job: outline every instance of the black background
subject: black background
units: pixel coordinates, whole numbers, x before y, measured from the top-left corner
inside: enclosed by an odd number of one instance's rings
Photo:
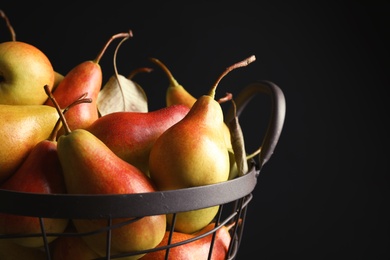
[[[125,75],[135,68],[154,65],[148,61],[149,56],[158,58],[169,67],[177,80],[195,96],[205,94],[225,67],[254,54],[258,60],[248,66],[231,72],[218,85],[217,95],[227,92],[237,95],[244,86],[257,80],[269,80],[277,84],[285,94],[287,108],[285,124],[274,154],[261,171],[250,207],[238,259],[282,259],[295,257],[301,259],[389,259],[389,220],[387,195],[389,187],[388,178],[387,96],[385,92],[389,87],[389,4],[360,4],[354,1],[321,2],[269,1],[227,3],[214,1],[176,4],[172,1],[153,3],[149,1],[96,1],[89,4],[73,3],[69,1],[47,4],[37,2],[21,4],[2,1],[0,8],[5,11],[14,27],[18,40],[31,43],[43,50],[51,60],[56,70],[63,74],[82,61],[94,58],[105,42],[114,34],[132,29],[134,37],[122,45],[117,58],[118,72]],[[260,146],[262,127],[266,122],[261,102],[252,102],[240,118],[249,151]],[[149,110],[163,107],[167,78],[157,69],[151,73],[137,76],[135,80],[143,87],[149,98]],[[100,62],[106,81],[113,73],[112,55],[116,44],[112,44]],[[7,31],[1,25],[0,40],[5,41],[10,39]]]

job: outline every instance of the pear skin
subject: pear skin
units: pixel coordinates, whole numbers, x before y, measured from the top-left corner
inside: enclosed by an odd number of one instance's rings
[[[2,134],[2,141],[0,145],[0,184],[13,174],[22,163],[34,146],[41,141],[46,139],[50,134],[59,116],[55,108],[44,105],[29,105],[22,106],[10,105],[0,105],[0,118],[1,122],[0,127],[0,131]]]
[[[166,92],[166,106],[170,106],[174,104],[183,104],[189,107],[192,107],[196,100],[197,99],[193,96],[180,84],[178,82],[172,74],[171,72],[165,64],[158,59],[154,58],[150,58],[150,60],[161,68],[167,76],[169,81],[169,85]]]
[[[169,259],[208,259],[213,233],[192,242],[186,243],[182,245],[171,247],[169,251]],[[226,258],[231,238],[228,227],[222,226],[216,231],[216,235],[212,251],[212,255],[210,259],[215,260],[221,260]],[[200,231],[193,234],[189,234],[180,232],[173,232],[170,244],[178,243],[195,237],[204,234],[209,231],[210,231],[215,227],[215,223],[211,223]],[[166,255],[166,250],[160,250],[145,254],[140,260],[164,260]],[[158,247],[167,246],[169,239],[170,233],[168,230]]]
[[[72,102],[85,93],[87,93],[87,97],[92,98],[92,103],[81,104],[67,112],[66,117],[69,125],[72,129],[81,128],[85,128],[98,118],[98,113],[96,103],[98,93],[101,87],[102,81],[101,67],[98,63],[91,61],[85,61],[75,67],[65,75],[63,79],[59,82],[54,91],[53,94],[58,101],[60,107],[64,107]],[[54,106],[48,98],[45,104],[50,106]]]
[[[26,42],[14,41],[10,41],[0,43],[0,104],[15,105],[43,105],[47,97],[43,89],[43,85],[47,85],[51,88],[53,87],[55,75],[52,65],[48,57],[38,48]]]
[[[166,105],[169,106],[176,104],[183,104],[191,108],[197,99],[190,93],[185,89],[183,85],[179,84],[167,66],[163,62],[158,59],[154,58],[150,58],[150,60],[159,66],[163,70],[167,77],[169,81],[168,87],[166,91]],[[231,136],[230,131],[227,125],[225,125],[223,130],[225,135],[225,141],[230,153],[234,153],[233,152],[231,141]],[[231,161],[232,167],[234,166],[234,160]],[[232,159],[235,157],[231,157]]]
[[[62,124],[55,124],[50,135],[47,139],[41,141],[35,145],[21,165],[0,187],[2,189],[7,190],[45,194],[61,194],[66,193],[66,189],[64,181],[62,168],[58,157],[57,148],[56,135],[58,130]],[[0,234],[41,234],[41,228],[39,218],[35,217],[8,214],[4,213],[0,213]],[[68,219],[54,218],[43,218],[45,229],[47,233],[62,233],[65,229],[69,222]],[[44,246],[44,240],[42,236],[36,237],[24,237],[12,239],[12,241],[26,247],[34,247],[38,248]],[[53,242],[57,237],[55,236],[47,236],[47,242]]]
[[[99,117],[97,103],[98,94],[102,86],[102,80],[103,76],[101,67],[99,63],[102,56],[109,45],[113,40],[119,37],[128,37],[129,33],[122,33],[112,36],[99,53],[95,59],[82,62],[71,69],[68,73],[63,76],[63,78],[59,75],[58,83],[52,93],[61,108],[65,107],[84,94],[87,93],[86,97],[92,99],[91,103],[78,104],[78,106],[67,112],[66,117],[65,115],[68,124],[71,129],[75,129],[80,128],[84,129],[87,127]],[[53,102],[48,98],[44,104],[51,106],[54,106]],[[59,131],[58,136],[64,134],[64,129]]]
[[[165,107],[154,111],[150,111],[145,113],[141,112],[117,112],[104,115],[91,124],[87,129],[106,144],[114,153],[127,162],[135,166],[143,172],[148,175],[149,169],[149,157],[150,151],[156,139],[167,129],[182,119],[188,113],[189,109],[186,105],[174,105],[169,107]]]
[[[57,146],[55,141],[47,140],[43,140],[36,145],[18,170],[0,186],[0,189],[45,194],[57,194],[66,192],[61,166],[57,154]],[[35,217],[23,216],[0,213],[0,233],[7,234],[40,234],[41,230],[39,218]],[[64,231],[68,223],[68,219],[54,218],[44,218],[45,229],[47,233],[60,233]],[[24,237],[12,239],[14,242],[23,246],[36,248],[44,246],[44,241],[42,237]],[[48,243],[56,239],[56,236],[47,236]]]
[[[149,178],[137,168],[121,159],[110,150],[104,143],[91,133],[84,129],[77,129],[58,138],[58,153],[63,168],[65,181],[68,193],[73,194],[121,194],[147,192],[155,191],[155,188]],[[154,247],[161,241],[166,229],[166,216],[163,215],[145,217],[131,224],[112,230],[111,250],[112,254],[146,249]],[[84,241],[95,251],[100,255],[104,256],[106,252],[106,244],[107,234],[103,232],[95,235],[83,236]],[[73,223],[79,232],[89,232],[107,226],[107,220],[80,220],[74,219]],[[124,221],[124,219],[113,219],[113,225]],[[133,256],[125,259],[137,259],[142,256]]]
[[[228,128],[224,121],[224,115],[220,103],[215,100],[215,95],[216,89],[221,79],[234,69],[245,66],[256,59],[252,56],[227,68],[218,78],[207,95],[203,95],[197,99],[186,116],[180,121],[165,131],[156,141],[151,150],[149,160],[149,165],[150,177],[159,190],[172,190],[213,184],[227,181],[229,177],[231,166],[231,158],[229,154],[230,149],[226,141],[226,135],[225,128]],[[192,233],[200,230],[210,223],[216,215],[219,205],[214,207],[194,210],[190,212],[181,212],[177,213],[177,219],[175,223],[175,230],[186,233]],[[172,226],[170,215],[167,219],[169,226]]]
[[[215,101],[212,97],[205,95],[198,99],[186,116],[180,121],[165,131],[156,141],[151,151],[149,163],[151,178],[156,184],[159,190],[168,190],[192,187],[213,184],[227,180],[229,172],[229,157],[222,130],[224,124],[222,111],[219,103]]]
[[[68,194],[130,194],[156,191],[155,186],[147,176],[137,168],[123,160],[118,156],[98,138],[88,131],[84,129],[76,129],[72,131],[67,123],[66,119],[53,95],[47,90],[46,92],[50,99],[53,103],[61,119],[65,131],[66,132],[57,139],[57,149],[59,158],[63,171],[64,179]],[[152,248],[162,241],[166,227],[166,215],[155,215],[153,216],[147,216],[117,228],[113,228],[110,233],[111,254],[115,254]],[[108,234],[104,231],[107,226],[107,219],[72,219],[72,223],[78,232],[83,233],[87,233],[99,230],[104,230],[91,235],[82,236],[83,239],[90,248],[101,256],[105,256],[107,251],[107,244]],[[130,217],[125,219],[112,219],[113,226],[126,220],[134,220]],[[123,258],[127,260],[138,259],[144,254]]]
[[[222,129],[224,125],[222,110],[219,103],[215,101],[212,96],[204,95],[198,99],[186,116],[182,120],[165,131],[156,141],[150,153],[149,163],[150,177],[159,190],[171,190],[213,184],[225,181],[228,179],[230,168],[229,154],[226,145]],[[218,210],[218,206],[212,208],[200,209],[195,211],[178,213],[175,225],[175,230],[187,233],[192,233],[201,229],[211,222]],[[171,225],[171,216],[167,216],[168,224]]]

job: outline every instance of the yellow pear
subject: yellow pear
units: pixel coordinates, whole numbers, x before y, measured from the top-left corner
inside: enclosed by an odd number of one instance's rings
[[[0,133],[2,133],[0,148],[0,183],[1,183],[16,171],[33,147],[39,142],[46,139],[50,134],[59,117],[58,113],[54,107],[43,105],[6,105],[0,104]]]

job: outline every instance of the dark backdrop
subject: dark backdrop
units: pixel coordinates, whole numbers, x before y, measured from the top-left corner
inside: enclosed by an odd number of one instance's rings
[[[47,4],[37,2],[20,4],[2,2],[0,8],[6,12],[14,26],[18,40],[30,42],[40,48],[48,55],[57,71],[64,74],[77,64],[94,57],[111,35],[131,29],[135,36],[121,46],[117,60],[119,72],[125,75],[135,68],[152,65],[147,57],[157,57],[170,68],[177,80],[195,96],[205,93],[225,67],[254,54],[258,59],[248,66],[232,72],[220,83],[217,93],[231,92],[236,95],[248,84],[257,80],[269,80],[277,84],[285,94],[287,107],[285,124],[278,144],[270,160],[261,171],[249,210],[244,236],[238,259],[282,259],[295,257],[301,259],[388,259],[389,253],[388,177],[387,101],[386,91],[389,87],[389,4],[359,4],[355,1],[299,3],[292,1],[260,1],[253,3],[242,1],[232,4],[214,1],[179,4],[169,1],[154,3],[147,1],[97,1],[87,5],[69,1]],[[261,102],[253,102],[240,118],[249,150],[257,149],[261,140],[261,127],[266,123]],[[164,105],[165,88],[168,82],[160,70],[156,70],[152,73],[137,76],[137,80],[147,93],[151,110]],[[115,47],[111,46],[100,63],[106,80],[113,74],[112,55]],[[1,25],[1,41],[9,40],[9,36]]]

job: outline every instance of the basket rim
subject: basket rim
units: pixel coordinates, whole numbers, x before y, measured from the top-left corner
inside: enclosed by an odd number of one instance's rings
[[[0,189],[0,212],[10,214],[47,218],[72,218],[87,219],[118,218],[137,217],[166,214],[199,209],[228,203],[243,197],[251,193],[254,189],[256,185],[259,172],[257,165],[253,164],[247,174],[236,178],[219,183],[201,186],[182,189],[131,194],[45,194],[13,191]]]

